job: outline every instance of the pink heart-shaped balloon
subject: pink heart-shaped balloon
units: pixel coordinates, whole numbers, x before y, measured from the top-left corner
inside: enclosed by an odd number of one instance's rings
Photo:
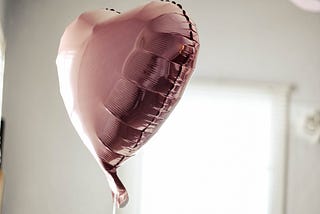
[[[117,176],[116,169],[127,159],[135,154],[159,128],[171,112],[181,96],[194,68],[199,45],[198,37],[195,26],[180,5],[173,2],[152,2],[122,14],[113,10],[98,10],[84,13],[69,25],[62,36],[57,59],[57,63],[61,93],[70,118],[80,137],[104,170],[118,206],[123,206],[128,201],[128,195],[123,185]]]

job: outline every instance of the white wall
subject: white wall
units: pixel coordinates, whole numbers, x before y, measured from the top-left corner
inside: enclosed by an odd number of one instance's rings
[[[4,21],[5,6],[5,4],[6,0],[0,0],[0,15],[1,23],[5,22]]]
[[[111,197],[105,178],[93,159],[82,144],[69,121],[58,91],[58,83],[55,62],[59,39],[66,25],[82,11],[102,7],[115,7],[122,11],[146,1],[145,0],[117,1],[95,0],[91,1],[79,0],[57,1],[41,0],[7,0],[5,33],[7,41],[7,47],[3,113],[6,121],[4,169],[6,177],[4,203],[4,214],[50,214],[111,213]],[[297,122],[304,117],[304,113],[320,105],[320,41],[320,15],[305,12],[297,8],[285,0],[272,0],[258,1],[254,0],[232,1],[181,0],[181,2],[198,25],[201,42],[201,47],[197,70],[195,76],[208,76],[215,79],[250,80],[295,84],[297,88],[293,94],[292,125],[289,158],[288,214],[318,214],[320,210],[320,183],[319,179],[320,173],[320,146],[310,144],[298,134]],[[133,184],[128,186],[132,194]]]

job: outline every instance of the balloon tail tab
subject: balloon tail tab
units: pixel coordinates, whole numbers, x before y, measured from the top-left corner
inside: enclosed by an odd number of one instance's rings
[[[112,195],[114,202],[118,208],[123,208],[127,204],[129,199],[128,194],[124,186],[120,180],[117,174],[115,168],[114,170],[108,171],[106,172],[109,183],[112,191]]]

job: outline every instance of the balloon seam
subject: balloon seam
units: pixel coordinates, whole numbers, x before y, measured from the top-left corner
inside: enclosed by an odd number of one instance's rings
[[[105,10],[111,11],[117,13],[117,14],[121,14],[122,13],[112,8],[108,9],[110,8],[105,8]]]

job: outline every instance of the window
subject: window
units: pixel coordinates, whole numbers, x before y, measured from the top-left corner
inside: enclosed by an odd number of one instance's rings
[[[179,104],[160,130],[144,148],[141,162],[142,168],[140,214],[174,214],[181,213],[185,214],[204,213],[231,214],[237,213],[244,214],[274,214],[283,213],[285,205],[286,151],[287,110],[287,104],[289,88],[280,86],[253,84],[209,83],[193,81]]]

